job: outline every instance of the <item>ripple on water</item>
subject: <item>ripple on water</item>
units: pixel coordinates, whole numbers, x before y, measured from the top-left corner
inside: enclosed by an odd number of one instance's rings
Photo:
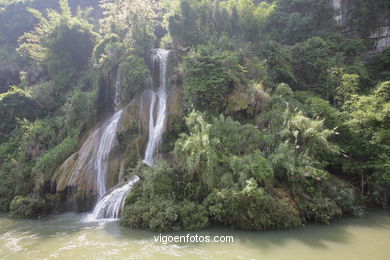
[[[289,260],[318,259],[322,260],[333,259],[368,259],[387,260],[390,253],[390,248],[387,243],[390,239],[390,214],[386,212],[381,212],[359,219],[346,219],[327,226],[319,225],[309,225],[305,228],[285,231],[255,232],[248,232],[217,228],[212,228],[205,231],[198,231],[198,235],[234,235],[234,244],[228,244],[203,243],[177,244],[171,243],[164,245],[153,240],[156,233],[121,227],[118,222],[90,223],[84,223],[79,220],[85,215],[62,215],[52,216],[44,220],[13,220],[0,216],[0,259],[73,259],[172,259],[178,257],[182,257],[186,259],[274,259]],[[172,232],[171,235],[184,234]]]

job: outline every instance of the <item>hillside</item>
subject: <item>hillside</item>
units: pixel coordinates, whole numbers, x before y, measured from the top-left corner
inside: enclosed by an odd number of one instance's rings
[[[390,3],[385,0],[182,0],[160,1],[150,0],[86,1],[2,0],[0,5],[0,210],[16,217],[34,218],[56,212],[93,210],[96,218],[120,218],[124,226],[164,231],[204,229],[214,223],[239,229],[256,230],[292,228],[311,222],[327,223],[341,216],[361,216],[368,207],[390,207],[390,47]]]

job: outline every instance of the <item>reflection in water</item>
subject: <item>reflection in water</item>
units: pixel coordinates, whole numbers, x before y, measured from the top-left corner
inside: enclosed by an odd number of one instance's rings
[[[177,256],[183,256],[187,259],[320,259],[387,259],[390,254],[390,248],[387,244],[390,240],[390,213],[385,211],[370,212],[366,217],[358,219],[344,219],[330,225],[310,225],[305,228],[282,231],[248,232],[213,227],[207,230],[189,233],[206,236],[223,235],[234,236],[234,243],[227,244],[187,243],[173,243],[165,245],[154,242],[153,236],[160,234],[147,231],[130,229],[120,226],[118,222],[94,222],[90,223],[81,221],[86,215],[65,214],[53,216],[39,220],[19,220],[9,219],[4,215],[0,216],[0,259],[83,259],[87,258],[130,259],[171,259]],[[189,232],[174,232],[166,235],[185,235]]]

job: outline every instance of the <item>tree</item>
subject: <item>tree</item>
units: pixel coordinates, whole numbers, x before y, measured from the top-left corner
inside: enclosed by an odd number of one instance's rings
[[[35,9],[28,9],[39,21],[34,30],[27,32],[19,39],[20,45],[19,50],[24,54],[28,55],[38,62],[48,66],[49,75],[53,78],[60,78],[60,76],[67,72],[70,74],[78,72],[86,67],[94,45],[96,36],[93,31],[93,27],[79,12],[76,16],[72,16],[70,8],[67,0],[59,0],[61,12],[59,13],[53,10],[48,10],[47,18],[40,12]]]
[[[109,0],[102,0],[101,5],[104,10],[105,17],[100,20],[100,31],[105,40],[113,36],[117,37],[119,42],[124,44],[124,48],[135,48],[142,51],[145,55],[149,49],[153,47],[155,38],[153,34],[153,30],[157,23],[159,14],[159,1],[151,0],[121,0],[113,2]]]

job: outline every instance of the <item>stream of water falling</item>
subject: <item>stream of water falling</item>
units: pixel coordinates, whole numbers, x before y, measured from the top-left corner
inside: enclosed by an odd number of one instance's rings
[[[148,92],[151,96],[149,112],[149,138],[145,154],[144,162],[151,167],[154,163],[154,158],[157,148],[161,141],[166,117],[167,94],[166,87],[166,80],[167,62],[169,54],[169,50],[160,49],[152,50],[152,71],[154,72],[155,65],[159,63],[159,86],[157,92],[151,90]],[[124,206],[125,200],[134,184],[140,179],[135,175],[128,183],[118,188],[114,189],[105,195],[99,200],[92,213],[86,218],[90,221],[95,221],[101,219],[115,219],[119,218],[119,215]],[[158,102],[157,109],[157,117],[155,121],[154,117],[156,102]]]
[[[154,158],[156,151],[157,146],[160,144],[164,128],[166,117],[167,99],[166,80],[167,64],[170,50],[156,49],[152,54],[152,63],[153,71],[157,60],[159,65],[159,86],[157,92],[153,91],[149,91],[151,99],[150,103],[149,114],[149,137],[145,153],[144,163],[150,166],[154,166]],[[156,120],[154,119],[155,109],[156,102],[158,102],[157,109],[157,116]]]
[[[92,214],[88,215],[88,221],[95,221],[101,219],[115,220],[119,218],[120,211],[123,209],[126,198],[135,183],[139,181],[139,176],[134,176],[128,183],[118,188],[114,189],[103,197],[96,205]]]
[[[102,133],[98,147],[97,146],[96,157],[93,158],[96,171],[97,171],[97,181],[98,199],[102,198],[105,193],[107,188],[106,183],[106,177],[108,170],[108,160],[109,154],[113,145],[114,141],[116,141],[116,132],[118,124],[124,110],[119,110],[113,114],[109,121],[108,125],[102,129]]]
[[[67,182],[67,187],[74,187],[80,185],[84,185],[87,191],[92,185],[94,186],[97,194],[97,199],[101,199],[107,190],[106,179],[109,163],[109,154],[117,141],[116,134],[118,124],[122,116],[123,111],[120,107],[121,76],[119,69],[118,71],[115,86],[115,93],[114,98],[115,112],[98,128],[91,133],[78,152],[77,160],[71,172],[70,177]],[[65,166],[73,159],[72,155],[64,164]],[[64,180],[61,178],[60,183]]]

